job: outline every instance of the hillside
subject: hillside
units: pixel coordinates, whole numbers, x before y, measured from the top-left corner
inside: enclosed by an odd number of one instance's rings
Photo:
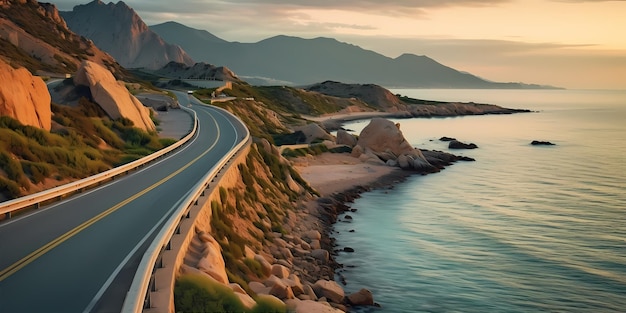
[[[32,0],[25,1],[13,1],[0,3],[0,57],[14,67],[26,67],[31,73],[54,74],[63,76],[67,73],[74,73],[82,61],[87,60],[103,65],[118,78],[127,77],[127,73],[112,57],[95,46],[91,41],[72,32],[60,16],[56,7],[52,4],[39,2]]]
[[[327,80],[364,84],[371,83],[389,87],[422,88],[541,88],[542,86],[514,83],[501,83],[488,81],[476,76],[459,71],[439,63],[429,57],[405,54],[396,58],[391,58],[369,50],[330,38],[320,38],[308,39],[286,36],[277,36],[254,43],[231,42],[221,39],[206,31],[191,28],[175,22],[168,22],[149,27],[167,41],[179,45],[196,60],[227,66],[240,75],[244,79],[258,81],[264,79],[273,85],[276,81],[283,81],[293,85],[304,85]]]
[[[106,4],[98,0],[94,0],[88,4],[75,6],[71,12],[60,12],[70,29],[83,36],[90,39],[99,47],[110,54],[123,66],[127,68],[137,68],[158,69],[172,61],[192,65],[193,61],[181,47],[167,43],[147,26],[134,10],[121,1],[115,4],[111,2]]]

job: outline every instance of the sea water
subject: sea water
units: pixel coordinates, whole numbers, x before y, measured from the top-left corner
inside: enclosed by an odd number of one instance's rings
[[[531,109],[536,112],[523,114],[397,120],[405,137],[415,147],[445,151],[474,158],[476,162],[458,162],[439,173],[425,176],[414,176],[390,189],[365,193],[350,206],[358,211],[349,213],[352,219],[344,218],[334,226],[337,248],[352,247],[355,253],[340,252],[336,259],[345,266],[337,272],[345,277],[347,294],[367,287],[382,307],[359,309],[364,312],[626,312],[626,91],[534,90],[392,90],[392,92],[420,99],[490,103],[511,108]],[[461,141],[478,145],[479,149],[448,151],[447,143],[437,140],[443,136],[454,137]],[[358,134],[368,120],[344,125]],[[531,146],[533,140],[551,141],[555,146]]]

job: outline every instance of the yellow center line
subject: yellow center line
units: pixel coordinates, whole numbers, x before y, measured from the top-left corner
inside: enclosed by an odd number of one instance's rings
[[[186,169],[192,165],[205,155],[217,145],[217,139],[211,146],[200,155],[176,171],[145,189],[140,192],[108,209],[71,230],[53,240],[6,268],[0,271],[0,282],[7,278],[24,267],[59,245],[90,226],[129,203],[149,192]],[[219,138],[220,132],[219,126],[217,128],[217,134],[216,138]],[[216,124],[217,126],[217,121],[209,114]]]

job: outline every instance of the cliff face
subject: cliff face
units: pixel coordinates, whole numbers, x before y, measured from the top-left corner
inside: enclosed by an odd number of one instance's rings
[[[51,128],[51,109],[50,104],[51,98],[46,85],[41,78],[32,76],[30,72],[24,68],[15,69],[0,59],[0,99],[0,115],[7,115],[19,121],[25,125],[29,125],[48,130]]]
[[[93,42],[72,32],[61,17],[56,7],[52,4],[39,2],[32,0],[24,0],[20,1],[8,1],[0,3],[0,56],[12,65],[25,67],[32,72],[40,71],[63,74],[74,72],[82,60],[89,60],[103,65],[117,75],[123,75],[123,70],[110,55],[106,54],[93,44]]]
[[[138,99],[129,93],[123,82],[118,82],[108,70],[98,64],[88,61],[84,61],[74,77],[74,85],[81,85],[89,87],[92,96],[95,102],[101,106],[112,119],[116,119],[122,117],[127,118],[133,122],[134,126],[145,130],[152,131],[156,129],[154,124],[150,118],[150,112],[148,108],[144,107]]]
[[[129,68],[136,68],[159,69],[171,61],[192,65],[194,61],[179,46],[166,43],[161,37],[149,29],[134,10],[121,1],[116,4],[112,3],[106,4],[97,0],[84,5],[75,6],[72,12],[60,12],[70,28],[77,33],[90,39],[102,49],[108,52],[123,66]]]

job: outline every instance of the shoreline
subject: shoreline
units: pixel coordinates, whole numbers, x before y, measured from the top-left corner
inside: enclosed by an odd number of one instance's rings
[[[309,185],[320,193],[320,197],[308,201],[307,206],[313,208],[322,227],[320,232],[322,236],[320,242],[323,248],[329,252],[329,261],[326,267],[320,267],[320,274],[332,277],[331,279],[340,283],[342,287],[346,285],[345,280],[338,270],[343,268],[343,264],[337,262],[336,257],[339,251],[335,242],[334,231],[334,226],[338,219],[339,215],[352,210],[348,204],[353,202],[366,192],[382,189],[391,189],[403,182],[409,177],[420,173],[385,165],[364,163],[346,153],[324,153],[317,156],[300,157],[294,160],[294,166]]]

